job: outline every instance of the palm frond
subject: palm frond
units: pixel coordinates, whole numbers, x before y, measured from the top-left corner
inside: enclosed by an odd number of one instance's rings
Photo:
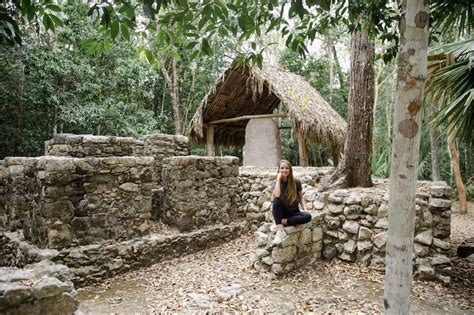
[[[441,131],[449,133],[453,132],[459,139],[468,144],[474,143],[474,63],[474,39],[470,39],[437,47],[429,57],[429,62],[428,66],[430,76],[427,83],[426,92],[426,100],[443,104],[440,110],[436,116],[433,123],[439,126],[444,126]]]
[[[458,35],[470,34],[474,27],[474,22],[473,15],[474,7],[471,0],[452,0],[448,1],[444,0],[431,0],[430,7],[433,24],[432,26],[433,30],[441,31],[445,33],[449,33],[457,30]]]

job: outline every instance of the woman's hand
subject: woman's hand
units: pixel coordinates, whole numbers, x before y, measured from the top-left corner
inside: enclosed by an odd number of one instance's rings
[[[280,188],[281,179],[281,175],[280,171],[277,175],[274,188],[272,195],[276,198],[280,198],[281,191]]]

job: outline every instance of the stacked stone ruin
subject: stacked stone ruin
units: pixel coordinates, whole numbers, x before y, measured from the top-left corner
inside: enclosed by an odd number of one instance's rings
[[[294,168],[295,175],[302,180],[307,208],[314,214],[311,222],[297,228],[285,228],[289,237],[276,247],[272,244],[275,228],[272,222],[271,207],[271,185],[277,169],[240,167],[236,157],[202,157],[189,155],[187,137],[156,134],[147,136],[140,140],[131,138],[60,134],[45,143],[45,156],[33,158],[6,158],[0,162],[0,266],[20,267],[44,261],[67,266],[72,272],[71,281],[80,286],[98,281],[135,268],[200,250],[235,238],[250,229],[256,232],[257,250],[252,264],[259,271],[272,273],[279,276],[322,257],[326,259],[339,259],[383,268],[387,225],[387,188],[382,184],[370,189],[350,189],[318,193],[319,179],[330,172],[330,168]],[[450,216],[449,187],[444,183],[419,183],[417,198],[417,214],[414,257],[415,274],[425,279],[449,282]],[[0,288],[8,283],[0,278]]]
[[[286,274],[298,268],[314,263],[317,259],[321,257],[323,233],[322,220],[322,214],[311,210],[312,220],[306,224],[294,227],[286,227],[285,231],[287,235],[281,243],[277,244],[273,244],[276,231],[275,225],[269,222],[262,224],[259,229],[255,232],[257,247],[255,255],[253,259],[253,265],[256,270],[263,272],[268,272],[278,276]]]
[[[307,209],[322,220],[323,235],[321,256],[326,259],[337,259],[373,266],[383,271],[388,224],[388,181],[376,181],[376,186],[372,188],[341,189],[322,193],[318,192],[319,175],[313,173],[313,177],[303,174],[311,172],[305,168],[301,177]],[[445,182],[419,182],[417,190],[414,247],[414,268],[415,276],[427,280],[437,280],[443,283],[450,283],[449,273],[451,268],[449,256],[451,246],[450,241],[451,214],[450,189]],[[263,222],[272,223],[269,199],[271,201],[271,181],[275,178],[275,174],[265,173],[250,168],[241,170],[241,183],[244,190],[243,198],[248,219],[253,226],[260,226]],[[261,235],[263,231],[259,230],[256,235],[257,240],[267,239],[266,251],[276,248],[271,244],[275,233],[265,228],[266,238]],[[253,263],[256,269],[272,272],[271,268],[262,268],[260,256],[262,252],[258,248]],[[299,260],[298,252],[291,251],[292,255],[285,259],[292,262]],[[291,234],[293,227],[287,227],[287,234]],[[322,169],[320,175],[326,173],[327,169]],[[313,226],[304,227],[311,231]],[[297,175],[299,168],[295,168]]]

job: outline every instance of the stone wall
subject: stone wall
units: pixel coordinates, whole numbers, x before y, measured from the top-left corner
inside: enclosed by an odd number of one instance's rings
[[[144,145],[143,156],[151,156],[155,158],[155,173],[156,175],[155,180],[157,184],[161,184],[161,177],[163,161],[166,158],[174,156],[189,156],[188,138],[184,136],[176,135],[154,134],[145,136],[144,141],[143,139]],[[135,153],[136,156],[142,156],[139,154]]]
[[[277,172],[277,168],[240,167],[239,182],[239,193],[241,197],[244,212],[247,220],[251,226],[252,230],[257,230],[263,221],[272,221],[271,208],[271,186],[275,179]],[[294,176],[301,180],[303,187],[318,185],[320,178],[332,170],[332,168],[298,167],[293,167]],[[315,196],[306,194],[307,210],[321,210],[324,205],[318,201],[314,202]]]
[[[129,137],[101,136],[85,135],[63,134],[57,134],[50,140],[45,142],[45,155],[75,157],[79,158],[88,157],[109,157],[132,156],[139,157],[150,156],[155,158],[156,180],[160,182],[161,166],[163,158],[174,156],[183,156],[189,154],[188,143],[188,137],[177,135],[155,134],[147,135],[141,140],[136,139]]]
[[[185,156],[189,155],[188,138],[180,135],[154,134],[147,135],[140,140],[129,137],[99,136],[87,135],[62,134],[57,134],[50,140],[45,142],[45,155],[76,157],[80,158],[87,157],[118,157],[122,156],[151,157],[155,159],[154,164],[152,196],[152,215],[153,219],[159,218],[163,204],[163,188],[161,185],[161,179],[163,159],[174,156]]]
[[[79,286],[88,285],[124,272],[144,266],[148,266],[158,262],[188,254],[226,242],[238,237],[247,231],[247,226],[243,220],[226,225],[211,226],[187,233],[173,234],[161,234],[151,233],[145,236],[132,238],[128,240],[120,241],[109,240],[87,245],[64,248],[60,250],[48,249],[41,249],[22,240],[20,233],[10,233],[0,234],[0,262],[7,266],[20,266],[45,259],[68,266],[74,274],[72,281]]]
[[[316,188],[308,185],[303,185],[306,203],[308,210],[312,209],[319,210],[323,219],[323,247],[322,256],[327,259],[338,258],[342,260],[370,265],[383,269],[385,262],[385,247],[387,236],[388,220],[387,216],[388,206],[388,182],[377,182],[376,187],[368,188],[342,189],[329,192],[319,193]],[[448,258],[450,249],[450,232],[451,202],[449,201],[450,189],[444,182],[438,182],[430,183],[426,182],[418,184],[416,203],[415,237],[414,250],[414,264],[415,276],[429,280],[438,280],[445,283],[449,283],[450,259]],[[266,220],[272,222],[271,210],[268,210]],[[258,203],[252,202],[248,207],[258,207]],[[263,208],[270,209],[271,205],[265,202]]]
[[[38,208],[39,199],[38,201],[40,188],[35,176],[38,160],[38,158],[12,157],[4,159],[0,167],[0,226],[13,231],[23,228],[27,219],[29,209]]]
[[[6,229],[7,227],[8,215],[6,206],[7,198],[8,192],[9,194],[10,187],[11,186],[7,185],[9,176],[7,167],[5,166],[5,162],[4,160],[0,160],[0,230]]]
[[[45,155],[75,157],[79,158],[88,157],[101,157],[142,155],[144,148],[144,142],[130,137],[99,136],[87,135],[62,134],[57,134],[50,140],[45,142]]]
[[[238,157],[212,157],[188,156],[186,157],[173,157],[163,160],[163,170],[162,174],[164,193],[163,211],[162,218],[169,224],[177,226],[182,231],[189,230],[218,223],[227,224],[243,217],[239,194],[239,182],[237,177],[239,172]]]
[[[252,263],[255,269],[261,272],[270,272],[276,275],[283,275],[295,269],[312,263],[321,257],[322,247],[323,231],[322,222],[323,214],[319,212],[311,211],[312,219],[309,223],[295,227],[285,227],[284,229],[287,235],[283,242],[277,245],[272,244],[276,230],[275,225],[271,223],[264,223],[255,233],[257,245],[256,253]]]
[[[27,239],[43,247],[58,248],[75,244],[88,244],[97,240],[126,238],[144,234],[149,228],[148,221],[151,215],[152,193],[153,184],[152,179],[154,159],[150,157],[139,157],[75,158],[46,156],[38,158],[5,158],[0,174],[7,185],[0,187],[2,204],[0,215],[12,231],[22,229]]]
[[[27,266],[23,269],[12,267],[0,267],[0,313],[9,315],[18,314],[53,314],[51,315],[73,314],[78,309],[79,302],[76,298],[76,293],[73,285],[71,281],[73,275],[67,267],[62,265],[57,265],[47,260]]]
[[[38,163],[38,178],[42,186],[41,205],[37,211],[30,211],[31,226],[32,230],[31,239],[35,244],[52,248],[59,248],[69,246],[75,243],[82,245],[105,239],[120,239],[143,235],[149,228],[149,219],[151,215],[151,202],[152,176],[154,159],[150,157],[125,157],[85,158],[81,159],[57,157],[41,157]]]

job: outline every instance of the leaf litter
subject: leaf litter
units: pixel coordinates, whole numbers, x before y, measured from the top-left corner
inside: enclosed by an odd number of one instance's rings
[[[252,233],[248,233],[230,242],[192,254],[161,262],[149,267],[133,271],[80,290],[81,305],[78,314],[93,313],[99,309],[111,313],[126,313],[131,309],[139,313],[193,312],[204,313],[225,312],[276,313],[313,312],[325,314],[342,313],[373,314],[383,312],[383,273],[372,268],[344,262],[336,259],[331,261],[319,260],[311,266],[306,266],[281,278],[277,278],[256,272],[251,265],[251,259],[255,249],[254,237]],[[447,287],[438,283],[414,280],[412,290],[412,313],[429,313],[443,311],[451,313],[464,313],[474,311],[472,278],[473,264],[454,257],[453,262],[452,283]],[[454,238],[457,232],[453,231]]]

